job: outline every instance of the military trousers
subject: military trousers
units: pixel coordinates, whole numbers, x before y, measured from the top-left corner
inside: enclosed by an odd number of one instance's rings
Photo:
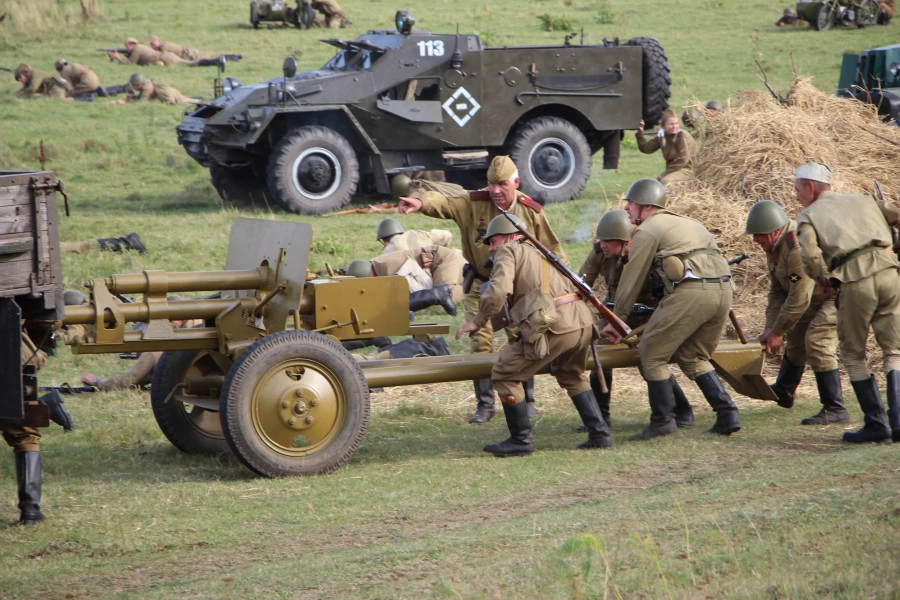
[[[673,358],[686,376],[693,380],[714,369],[710,361],[724,330],[732,300],[732,288],[730,282],[687,281],[676,286],[673,292],[662,299],[648,322],[639,347],[643,375],[647,381],[666,380],[671,376],[667,365]]]
[[[825,372],[832,371],[838,368],[837,352],[838,345],[837,326],[837,310],[833,299],[828,299],[817,307],[809,309],[791,330],[785,334],[785,356],[793,365],[802,366],[808,363],[814,372]]]
[[[551,373],[571,397],[591,389],[585,368],[592,338],[592,331],[590,326],[560,334],[548,332],[549,353],[542,359],[530,359],[525,357],[525,344],[522,340],[511,342],[503,347],[493,367],[491,377],[494,387],[502,401],[508,396],[514,396],[516,403],[524,400],[525,396],[522,384],[548,365]]]
[[[882,353],[884,373],[894,370],[900,370],[900,278],[896,269],[890,268],[855,282],[842,283],[838,301],[837,324],[841,357],[851,381],[867,380],[870,375],[866,362],[866,346],[870,325]]]
[[[7,444],[13,449],[15,454],[19,454],[28,451],[40,451],[40,442],[41,434],[39,429],[33,427],[0,423],[0,430],[2,430],[2,435]]]

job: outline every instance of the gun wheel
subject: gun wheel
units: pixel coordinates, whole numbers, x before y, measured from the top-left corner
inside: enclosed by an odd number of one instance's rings
[[[309,331],[287,330],[269,336],[255,343],[244,352],[230,370],[222,392],[220,410],[225,437],[238,459],[254,472],[267,477],[322,474],[336,470],[351,458],[361,443],[367,427],[370,407],[368,386],[362,371],[350,353],[334,340]]]
[[[165,351],[154,369],[151,387],[151,406],[157,422],[163,434],[177,449],[190,454],[213,454],[227,451],[228,447],[220,422],[217,405],[218,397],[202,397],[186,395],[183,389],[189,378],[224,376],[221,364],[229,359],[220,355],[214,356],[207,350]]]

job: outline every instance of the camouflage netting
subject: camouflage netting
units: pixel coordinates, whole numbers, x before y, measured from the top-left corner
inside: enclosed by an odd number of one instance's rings
[[[793,219],[801,207],[796,200],[793,185],[793,173],[796,166],[810,160],[827,164],[834,173],[833,189],[839,193],[874,192],[874,181],[878,181],[886,197],[896,203],[900,197],[900,181],[897,176],[900,159],[900,129],[882,124],[873,106],[823,93],[812,85],[809,78],[796,78],[787,94],[785,106],[764,91],[743,92],[735,102],[713,116],[698,102],[693,106],[706,117],[697,132],[702,144],[696,160],[693,179],[668,185],[669,208],[702,221],[716,237],[726,256],[732,258],[745,251],[752,257],[732,269],[736,286],[735,311],[748,338],[759,334],[763,327],[768,279],[764,254],[744,232],[748,209],[757,201],[767,199],[779,202]]]

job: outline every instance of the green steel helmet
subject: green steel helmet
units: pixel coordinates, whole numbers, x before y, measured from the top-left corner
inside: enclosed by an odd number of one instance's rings
[[[63,295],[64,303],[65,306],[76,306],[88,303],[87,302],[87,296],[83,293],[79,291],[73,290],[66,290]]]
[[[705,108],[709,110],[713,110],[718,111],[723,110],[724,106],[720,101],[716,100],[711,100],[705,104]]]
[[[377,239],[380,240],[395,235],[404,233],[404,229],[400,223],[395,218],[384,218],[379,224],[377,230]]]
[[[781,206],[776,202],[769,200],[764,200],[756,203],[750,208],[747,219],[745,234],[768,234],[778,230],[790,222],[789,218]]]
[[[407,175],[401,173],[393,177],[391,181],[391,185],[392,193],[395,198],[404,197],[408,195],[411,184],[411,178]]]
[[[789,7],[784,9],[783,16],[788,17],[797,17],[797,13],[795,9]]]
[[[367,260],[353,260],[348,266],[346,270],[346,275],[358,278],[369,277],[372,269],[372,263]]]
[[[656,179],[645,178],[637,181],[631,185],[624,198],[640,205],[655,206],[662,208],[665,206],[665,187]]]
[[[507,217],[501,214],[493,218],[488,225],[483,241],[484,245],[489,245],[490,238],[495,235],[504,234],[518,233],[519,231]],[[520,218],[515,215],[509,214],[510,218],[524,229],[528,227],[522,222]]]
[[[681,120],[685,127],[696,127],[702,120],[702,116],[696,108],[690,107],[683,112],[681,116]]]
[[[601,241],[612,240],[630,241],[633,227],[631,223],[627,211],[620,209],[615,209],[606,212],[601,218],[596,229],[596,238]]]
[[[129,82],[131,86],[139,86],[145,84],[145,78],[142,73],[136,72],[130,76]]]

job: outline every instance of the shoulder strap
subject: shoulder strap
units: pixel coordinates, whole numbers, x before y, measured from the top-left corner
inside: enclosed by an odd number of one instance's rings
[[[491,199],[488,190],[477,190],[475,191],[470,191],[469,194],[470,200],[475,201],[490,201]]]
[[[527,207],[536,212],[541,213],[543,209],[542,205],[532,199],[525,194],[519,193],[517,199],[520,204]]]

